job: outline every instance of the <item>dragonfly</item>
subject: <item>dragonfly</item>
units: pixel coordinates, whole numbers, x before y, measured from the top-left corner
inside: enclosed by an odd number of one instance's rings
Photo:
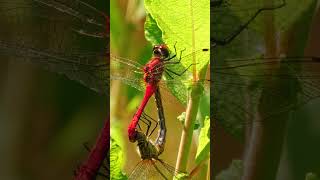
[[[163,152],[165,148],[166,136],[166,132],[167,130],[165,122],[165,115],[162,103],[160,89],[156,88],[154,93],[158,116],[158,121],[157,121],[143,111],[137,122],[137,128],[134,127],[134,134],[132,142],[137,142],[138,152],[142,160],[138,163],[130,175],[128,179],[171,179],[177,175],[178,175],[179,171],[175,170],[175,168],[171,166],[162,160],[158,158]],[[151,136],[154,132],[159,124],[159,130],[155,142],[151,142]],[[142,132],[142,128],[139,124],[144,123],[146,127],[145,133]],[[153,123],[156,125],[151,129]]]
[[[142,122],[147,125],[147,129],[145,133],[139,130],[136,131],[135,141],[137,141],[138,151],[141,158],[141,161],[135,166],[134,170],[130,174],[128,179],[171,179],[175,177],[181,176],[186,177],[185,173],[180,172],[171,166],[161,159],[159,159],[159,155],[164,151],[164,145],[165,141],[160,141],[156,140],[155,143],[151,141],[150,137],[156,128],[158,123],[162,121],[165,121],[164,116],[158,118],[162,120],[157,121],[152,118],[145,113],[142,113],[141,118],[139,122]],[[161,134],[163,125],[160,124],[160,128],[157,139],[165,139],[165,134]],[[155,122],[156,124],[149,134],[148,132],[152,124],[151,122]],[[159,110],[158,113],[159,116]]]
[[[169,37],[174,37],[178,40],[173,45],[164,39],[162,40],[160,46],[158,43],[154,43],[153,54],[151,60],[145,65],[140,64],[135,60],[117,56],[116,54],[111,54],[110,65],[110,80],[119,80],[143,92],[144,92],[144,97],[128,128],[128,134],[130,142],[134,140],[134,131],[142,113],[150,98],[154,93],[155,90],[159,87],[163,93],[170,91],[166,89],[173,90],[172,94],[181,102],[185,104],[187,99],[188,89],[193,82],[195,86],[205,85],[209,86],[209,82],[204,79],[202,79],[197,82],[188,81],[187,78],[191,79],[192,75],[191,70],[196,68],[200,63],[189,61],[196,56],[205,57],[208,63],[209,59],[209,39],[207,39],[207,46],[199,47],[194,47],[185,41],[190,41],[191,38],[187,40],[179,37],[172,29],[172,25],[168,26],[168,21],[164,20],[162,15],[153,14],[154,21],[158,22],[158,28],[162,26],[161,31],[163,36],[167,35]],[[184,20],[177,18],[180,22],[184,23]],[[174,6],[177,4],[173,3],[169,6]],[[191,48],[193,52],[189,52]],[[199,42],[195,44],[200,44]]]
[[[265,43],[263,28],[261,28],[263,23],[262,15],[266,12],[289,14],[289,10],[295,8],[296,13],[291,14],[287,24],[291,23],[300,16],[302,11],[311,5],[302,5],[294,2],[281,0],[282,1],[274,1],[274,4],[270,6],[264,5],[257,1],[245,6],[244,2],[239,2],[233,5],[231,1],[224,1],[220,3],[213,4],[212,15],[216,17],[213,23],[217,27],[212,34],[211,41],[211,47],[213,47],[213,62],[212,66],[213,72],[211,76],[213,91],[211,95],[213,102],[211,112],[215,119],[228,121],[228,123],[221,122],[231,133],[238,136],[242,134],[244,126],[252,121],[250,120],[261,121],[292,110],[304,104],[313,99],[318,98],[320,94],[319,83],[320,78],[318,70],[320,66],[320,57],[306,56],[292,53],[282,50],[271,55],[264,53],[268,52],[268,48]],[[283,21],[275,21],[275,32],[285,31],[290,25],[283,25]],[[247,7],[251,12],[251,16],[244,16],[244,19],[241,14],[245,14],[244,7]],[[275,33],[268,39],[274,39],[276,44],[279,34]],[[267,110],[262,110],[267,107],[275,107]],[[227,14],[232,19],[228,22]]]
[[[145,94],[143,98],[142,102],[128,127],[128,132],[129,140],[133,142],[135,141],[135,129],[147,103],[152,95],[155,94],[156,99],[160,99],[159,85],[162,78],[163,73],[166,73],[169,77],[173,79],[173,75],[177,76],[181,76],[194,64],[191,64],[186,68],[182,71],[178,73],[168,68],[169,65],[174,65],[180,63],[183,57],[182,56],[183,51],[180,52],[180,58],[175,60],[176,54],[171,56],[168,48],[165,44],[162,44],[153,46],[153,56],[149,62],[145,65],[141,65],[135,61],[111,55],[112,68],[114,65],[115,69],[111,71],[111,79],[117,80],[121,80],[130,85],[134,87],[138,87],[139,90],[145,91]],[[124,69],[129,71],[130,75],[123,75],[127,72],[118,71],[120,70],[115,68],[121,65],[129,68]],[[168,81],[163,80],[166,84],[175,83],[179,84],[179,81],[170,80]],[[203,52],[208,51],[204,49],[198,52]],[[131,76],[137,78],[128,78]],[[140,75],[140,78],[136,77]],[[175,50],[176,53],[176,47]]]

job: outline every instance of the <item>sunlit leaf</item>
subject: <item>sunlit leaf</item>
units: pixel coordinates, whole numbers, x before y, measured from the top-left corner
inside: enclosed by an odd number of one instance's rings
[[[144,24],[145,31],[145,35],[146,39],[154,45],[159,44],[160,44],[164,43],[162,39],[162,32],[157,25],[155,21],[149,13],[146,17],[145,26]]]
[[[205,160],[210,154],[210,118],[208,117],[206,117],[204,121],[204,125],[201,129],[201,131],[199,137],[199,143],[196,156],[196,163],[199,164],[200,162]]]
[[[156,43],[163,42],[169,47],[172,55],[176,53],[177,57],[172,61],[178,61],[181,55],[181,63],[178,65],[168,67],[170,69],[177,73],[183,72],[187,67],[191,66],[185,74],[181,77],[174,77],[175,81],[179,80],[193,79],[196,73],[198,76],[201,72],[203,77],[210,59],[209,57],[210,37],[210,12],[209,1],[190,1],[186,0],[180,1],[169,0],[161,1],[155,1],[145,0],[145,6],[148,14],[147,22],[148,26],[145,26],[146,38],[150,40],[152,44]],[[186,104],[187,89],[188,89],[186,84],[171,83],[169,87],[175,97],[176,97],[184,104]],[[158,34],[160,29],[162,34]],[[209,51],[203,51],[203,49],[207,49]],[[174,48],[174,47],[176,47],[176,52]],[[195,74],[191,73],[195,71]]]
[[[111,179],[119,180],[123,180],[127,179],[127,178],[122,171],[123,165],[123,154],[122,149],[115,139],[114,140],[111,136],[111,142],[110,159],[110,167],[113,167],[111,168],[110,169],[110,175]]]

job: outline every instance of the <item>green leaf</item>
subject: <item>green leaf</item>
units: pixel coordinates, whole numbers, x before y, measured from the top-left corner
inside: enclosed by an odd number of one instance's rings
[[[172,179],[175,180],[185,180],[189,179],[188,174],[184,173],[179,173]]]
[[[203,125],[203,120],[205,116],[210,116],[210,88],[208,88],[206,94],[203,95],[200,100],[199,109],[199,113],[197,117],[197,121],[202,123]]]
[[[158,26],[162,31],[162,36],[164,41],[169,47],[172,51],[176,42],[177,52],[186,49],[182,54],[189,54],[197,50],[205,48],[209,49],[210,45],[210,1],[204,0],[198,1],[182,0],[178,1],[174,0],[165,0],[159,1],[145,0],[145,5],[146,9],[149,14],[156,22]],[[200,54],[197,58],[197,63],[202,64],[196,67],[202,67],[209,62],[209,53]],[[186,65],[192,64],[192,59],[190,58],[186,60],[184,59],[182,63]]]
[[[171,61],[177,61],[181,58],[181,62],[177,65],[170,65],[169,69],[178,73],[182,72],[191,65],[187,72],[181,77],[174,76],[175,83],[169,84],[169,87],[175,97],[177,97],[184,105],[186,103],[188,88],[185,83],[177,83],[175,82],[196,78],[196,76],[201,75],[198,79],[203,79],[210,59],[209,55],[210,51],[203,51],[203,49],[210,49],[210,1],[204,0],[198,1],[182,0],[178,1],[174,0],[165,0],[159,1],[145,0],[145,5],[148,15],[145,30],[146,37],[153,45],[163,41],[169,48],[172,54],[176,54],[178,56]]]
[[[110,158],[110,175],[111,179],[118,180],[124,180],[128,178],[123,174],[122,170],[123,164],[123,154],[122,149],[116,140],[112,137],[111,136],[111,141]]]
[[[206,159],[210,154],[210,119],[207,115],[204,121],[204,125],[201,129],[201,131],[199,137],[199,143],[196,156],[196,163],[198,164]]]
[[[149,13],[146,17],[145,26],[144,24],[145,31],[145,35],[146,39],[154,45],[157,44],[162,44],[165,42],[162,39],[162,32],[157,25],[156,21],[155,21]]]

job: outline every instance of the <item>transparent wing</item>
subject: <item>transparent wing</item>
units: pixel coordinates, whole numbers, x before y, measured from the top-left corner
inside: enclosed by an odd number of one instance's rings
[[[118,80],[122,82],[139,90],[144,92],[145,88],[145,84],[143,80],[143,76],[144,74],[143,69],[143,65],[140,64],[136,61],[121,57],[116,56],[111,54],[110,59],[111,57],[110,72],[110,79],[113,80]]]
[[[146,159],[141,161],[140,161],[131,174],[130,173],[129,179],[144,180],[150,179],[152,180],[156,180],[171,179],[180,173],[180,172],[174,169],[175,168],[171,166],[161,160],[157,159],[157,160]]]
[[[102,6],[102,1],[92,2],[94,1],[76,1],[30,0],[2,1],[0,3],[0,12],[1,16],[0,20],[2,27],[0,30],[0,51],[1,55],[20,63],[28,63],[59,73],[66,75],[70,79],[75,80],[94,90],[104,94],[108,92],[108,58],[109,54],[108,49],[108,39],[106,26],[107,18],[104,13],[106,6]]]

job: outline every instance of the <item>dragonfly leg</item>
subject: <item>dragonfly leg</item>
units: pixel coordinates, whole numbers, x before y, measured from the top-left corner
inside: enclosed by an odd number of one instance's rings
[[[138,127],[141,132],[142,130],[142,129],[139,123],[138,122]]]
[[[157,127],[159,123],[159,122],[154,119],[150,116],[145,113],[143,113],[144,118],[148,119],[150,122],[150,124],[152,120],[156,125],[155,126],[151,131],[149,135],[150,137],[152,135],[154,131]],[[150,125],[151,127],[151,124]]]
[[[177,56],[175,55],[177,54],[173,55],[174,56],[167,58],[169,59],[167,59],[162,60],[166,62],[169,61]]]
[[[175,79],[170,75],[171,74],[167,72],[167,71],[166,69],[165,72],[171,79]]]
[[[181,76],[192,66],[197,64],[190,64],[188,67],[181,72],[179,73],[173,71],[167,68],[166,70],[165,68],[165,72],[168,74],[171,73],[178,76]],[[169,76],[171,77],[170,74]]]
[[[142,123],[146,124],[147,128],[145,135],[148,136],[149,130],[151,126],[151,121],[147,118],[145,113],[143,112],[140,118],[141,122],[144,122]],[[141,127],[140,129],[142,130]]]
[[[180,51],[180,56],[178,61],[171,62],[167,62],[169,61],[174,58],[175,58],[177,53],[176,48],[177,47],[174,47],[175,51],[175,55],[172,55],[174,56],[167,58],[169,59],[164,60],[165,62],[165,64],[179,64],[181,62],[183,50],[184,52],[186,49],[185,47],[184,49]]]

